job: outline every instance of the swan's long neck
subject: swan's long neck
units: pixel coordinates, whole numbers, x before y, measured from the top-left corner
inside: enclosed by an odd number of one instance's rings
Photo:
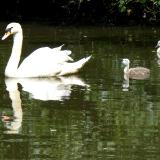
[[[5,75],[9,77],[16,77],[17,72],[18,68],[18,66],[20,59],[22,47],[23,35],[22,30],[13,35],[13,45],[11,55],[7,64],[5,71]]]
[[[129,71],[129,63],[125,66],[124,71],[124,72],[126,75]]]

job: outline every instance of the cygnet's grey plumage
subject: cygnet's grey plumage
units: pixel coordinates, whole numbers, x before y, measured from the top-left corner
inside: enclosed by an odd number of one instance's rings
[[[150,75],[150,70],[147,68],[141,67],[129,68],[130,61],[128,60],[130,59],[125,58],[124,60],[123,58],[122,64],[125,66],[124,71],[125,76],[132,79],[145,79],[149,77]]]

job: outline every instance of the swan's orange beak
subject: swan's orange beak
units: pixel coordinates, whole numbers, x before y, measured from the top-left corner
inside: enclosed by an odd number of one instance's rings
[[[4,40],[9,36],[12,34],[8,31],[3,35],[2,40]]]

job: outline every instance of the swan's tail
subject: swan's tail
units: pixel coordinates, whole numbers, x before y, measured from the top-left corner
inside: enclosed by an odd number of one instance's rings
[[[59,75],[63,75],[76,73],[77,72],[90,60],[91,56],[86,57],[88,58],[84,58],[76,62],[72,63],[65,63],[61,72]]]
[[[91,56],[86,57],[88,58],[84,58],[74,63],[77,63],[77,68],[79,68],[79,69],[83,67],[85,63],[89,61],[91,57]]]

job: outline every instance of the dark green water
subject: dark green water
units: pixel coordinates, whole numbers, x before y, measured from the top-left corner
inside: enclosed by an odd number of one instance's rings
[[[119,160],[129,160],[133,159],[138,160],[160,160],[160,74],[160,68],[157,59],[154,47],[159,39],[160,35],[160,29],[156,28],[136,27],[81,27],[57,27],[33,24],[23,25],[24,31],[24,42],[22,59],[38,47],[46,46],[55,47],[65,43],[64,49],[69,49],[73,51],[72,57],[76,60],[91,54],[93,55],[89,63],[83,68],[79,74],[69,77],[46,79],[9,79],[5,80],[4,74],[4,70],[11,52],[12,42],[11,38],[0,43],[0,97],[0,113],[2,116],[0,123],[0,159],[38,159],[73,160],[77,159],[90,160],[106,159]],[[140,65],[151,69],[151,73],[150,78],[145,80],[129,80],[127,89],[124,86],[123,70],[121,64],[122,58],[129,58],[131,62],[131,66],[136,66]],[[6,24],[1,24],[1,28],[0,33],[2,34]],[[16,115],[16,119],[8,118]]]

